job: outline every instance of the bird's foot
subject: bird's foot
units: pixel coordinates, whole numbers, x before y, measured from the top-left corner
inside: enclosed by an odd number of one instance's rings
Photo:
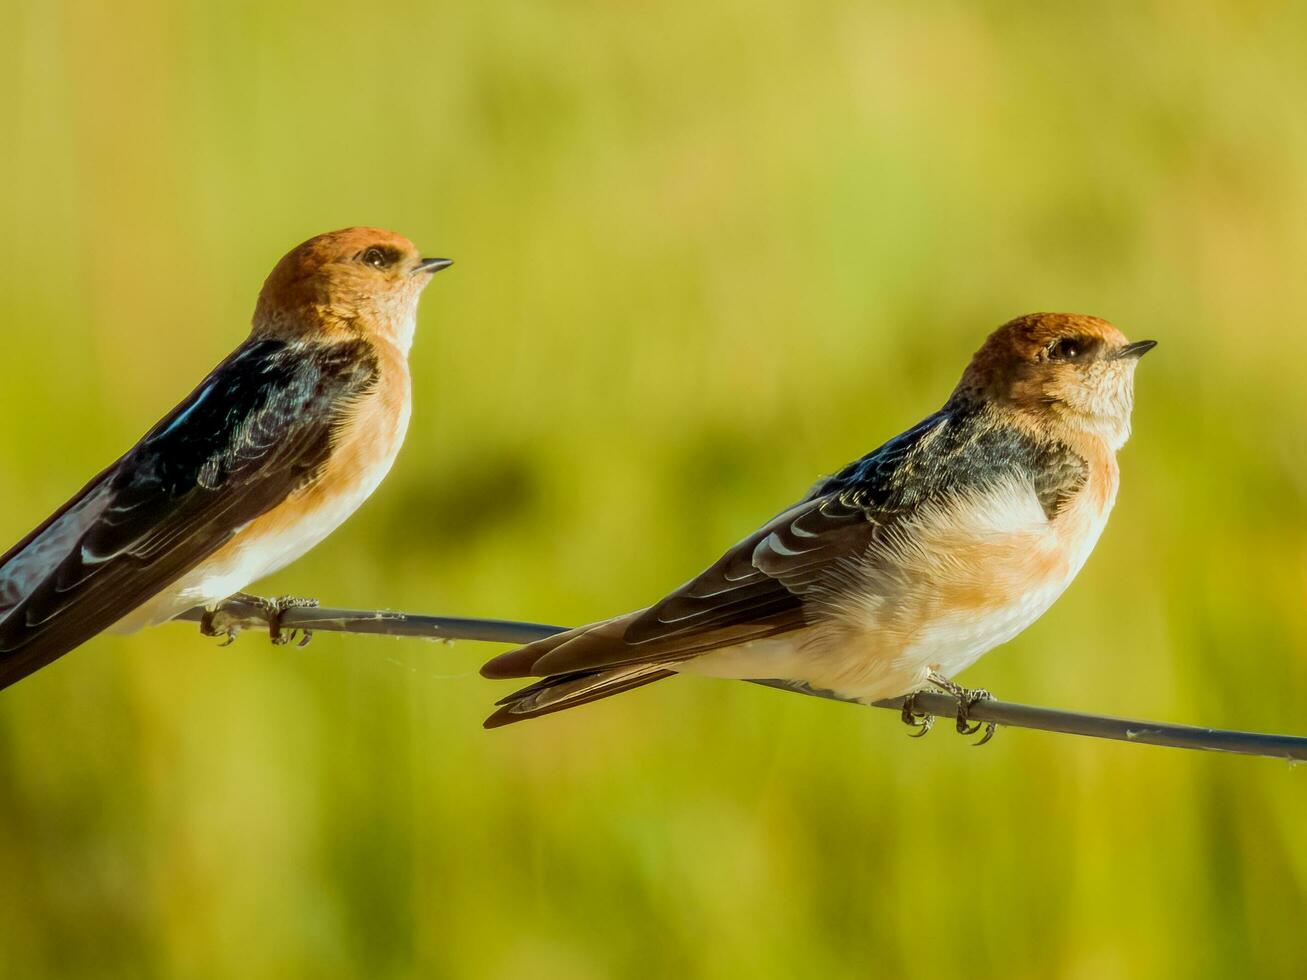
[[[298,608],[316,608],[319,604],[318,600],[290,596],[272,597],[262,597],[244,593],[236,593],[203,614],[200,625],[202,634],[208,636],[226,636],[223,647],[233,642],[242,624],[242,616],[234,613],[229,607],[236,605],[247,607],[242,613],[247,613],[248,607],[253,607],[266,625],[270,641],[275,645],[285,645],[300,637],[298,646],[304,647],[311,641],[313,633],[311,629],[292,629],[284,632],[280,621],[286,611]]]
[[[933,671],[928,676],[929,683],[954,697],[957,702],[956,726],[959,733],[965,735],[973,735],[984,729],[984,734],[974,745],[979,746],[988,742],[995,734],[997,727],[995,722],[971,722],[969,716],[970,709],[979,702],[993,699],[993,695],[986,689],[968,689]]]
[[[299,636],[298,646],[302,648],[312,640],[313,632],[309,629],[292,629],[283,633],[281,622],[282,617],[288,610],[302,608],[316,608],[319,604],[318,600],[291,596],[269,597],[257,597],[242,594],[239,598],[243,601],[259,607],[262,611],[267,623],[269,638],[273,645],[284,645],[292,642]]]
[[[917,691],[904,697],[901,715],[903,723],[916,730],[909,733],[909,737],[920,738],[927,734],[933,726],[934,716],[917,710]]]
[[[211,609],[206,609],[202,615],[199,624],[199,629],[202,636],[209,637],[225,637],[224,641],[218,646],[223,647],[231,645],[240,631],[240,627],[234,619],[225,612],[220,604]]]

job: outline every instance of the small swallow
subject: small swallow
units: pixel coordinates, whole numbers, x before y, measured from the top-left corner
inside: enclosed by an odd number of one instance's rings
[[[730,549],[706,571],[646,609],[562,633],[498,656],[481,669],[486,678],[544,678],[501,700],[485,727],[496,727],[583,704],[678,674],[784,681],[791,686],[865,703],[940,687],[958,696],[958,728],[969,733],[965,709],[988,692],[961,689],[950,678],[1036,621],[1071,583],[1096,544],[1118,494],[1117,453],[1129,437],[1135,366],[1155,341],[1130,342],[1108,321],[1085,315],[1044,313],[1014,319],[991,334],[973,358],[943,409],[818,484],[802,499]],[[904,719],[919,725],[908,698]]]
[[[222,600],[296,559],[329,535],[378,487],[400,449],[410,417],[410,381],[407,359],[414,335],[418,298],[434,274],[452,264],[447,258],[422,258],[409,240],[386,230],[356,227],[316,236],[288,253],[270,273],[257,300],[250,336],[129,451],[0,558],[0,688],[7,687],[112,626],[126,631],[163,622],[196,605],[216,610]],[[266,601],[273,638],[280,604]]]

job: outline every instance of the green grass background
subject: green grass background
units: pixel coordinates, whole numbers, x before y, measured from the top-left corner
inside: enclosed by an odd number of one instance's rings
[[[243,336],[259,283],[281,253],[313,233],[359,222],[392,227],[457,264],[424,297],[413,361],[416,413],[405,450],[383,488],[340,533],[262,588],[340,604],[575,623],[638,607],[688,577],[812,482],[937,408],[986,331],[1018,313],[1051,309],[1096,313],[1161,346],[1143,363],[1119,506],[1098,550],[1068,595],[1034,627],[963,676],[1010,699],[1075,709],[1271,731],[1307,732],[1307,328],[1307,15],[1279,2],[1088,4],[546,0],[496,2],[60,3],[0,1],[0,548],[19,537],[137,438]],[[7,977],[853,977],[918,975],[1021,978],[1301,976],[1307,949],[1307,769],[1010,730],[978,752],[946,729],[912,742],[893,716],[726,682],[685,678],[536,724],[485,734],[478,723],[504,689],[475,675],[494,647],[321,635],[308,650],[271,649],[252,635],[223,651],[182,625],[96,641],[0,696],[0,973]]]

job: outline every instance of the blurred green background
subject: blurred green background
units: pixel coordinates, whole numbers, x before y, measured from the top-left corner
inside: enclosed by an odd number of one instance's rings
[[[1118,512],[1079,581],[1045,619],[963,676],[1014,701],[1266,731],[1307,733],[1307,383],[1307,69],[1304,7],[1285,3],[1025,4],[712,0],[708,2],[46,3],[0,4],[0,324],[0,549],[18,538],[144,432],[243,336],[261,279],[284,251],[313,233],[359,222],[392,227],[458,264],[426,292],[413,359],[416,411],[406,448],[384,487],[340,533],[260,589],[348,605],[577,623],[642,605],[688,577],[827,473],[938,407],[986,331],[1015,314],[1050,309],[1096,313],[1162,345],[1143,363]],[[1022,978],[1301,976],[1307,949],[1307,771],[1271,763],[1008,730],[979,752],[943,726],[913,742],[892,715],[725,682],[685,678],[534,724],[484,734],[478,723],[506,688],[475,675],[493,647],[321,635],[308,650],[272,649],[253,635],[224,650],[180,624],[129,637],[103,637],[0,696],[0,973],[7,977],[273,977],[952,976]]]

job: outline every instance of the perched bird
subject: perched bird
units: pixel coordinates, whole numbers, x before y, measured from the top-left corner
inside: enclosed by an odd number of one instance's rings
[[[237,590],[293,561],[331,533],[375,490],[395,459],[410,418],[410,383],[407,358],[413,339],[418,298],[434,273],[452,264],[448,259],[422,258],[409,240],[391,232],[359,226],[314,237],[285,255],[268,276],[257,302],[251,334],[184,401],[67,503],[0,558],[0,688],[12,684],[111,626],[127,630],[161,622],[197,605],[211,608],[234,594],[265,605],[274,641],[283,602],[246,597]]]
[[[1117,452],[1129,437],[1135,364],[1156,342],[1129,343],[1114,326],[1093,316],[1047,313],[1024,316],[998,328],[975,354],[944,408],[817,485],[802,499],[737,544],[704,572],[648,608],[546,638],[490,660],[481,671],[489,678],[544,677],[501,701],[485,726],[495,727],[579,705],[681,673],[740,679],[769,679],[863,703],[910,694],[934,684],[958,696],[958,728],[970,732],[965,710],[987,692],[969,692],[950,680],[984,653],[1016,635],[1042,615],[1075,577],[1098,540],[1118,493]],[[914,720],[909,698],[904,720]]]

